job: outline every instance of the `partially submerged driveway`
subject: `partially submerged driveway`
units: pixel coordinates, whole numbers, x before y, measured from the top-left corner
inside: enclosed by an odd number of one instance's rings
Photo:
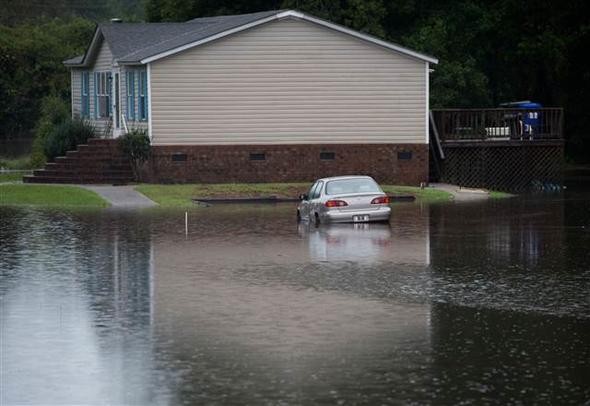
[[[78,185],[81,187],[93,191],[109,202],[113,208],[147,208],[157,206],[157,203],[148,198],[144,195],[136,191],[133,186],[121,186],[99,185]]]
[[[452,194],[455,201],[460,202],[478,201],[485,200],[489,199],[489,192],[483,189],[464,188],[454,185],[442,183],[431,183],[430,185],[432,188],[442,190]]]

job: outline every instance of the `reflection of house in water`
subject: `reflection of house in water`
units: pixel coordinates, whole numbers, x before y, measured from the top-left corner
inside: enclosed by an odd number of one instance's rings
[[[11,243],[17,246],[9,254],[19,259],[6,268],[14,281],[2,295],[2,379],[7,389],[1,398],[9,404],[15,399],[28,404],[92,404],[96,403],[121,404],[147,404],[151,401],[149,376],[145,373],[152,368],[151,358],[144,355],[150,351],[150,275],[151,271],[150,252],[151,246],[149,226],[130,215],[121,213],[18,211],[19,232]]]
[[[92,305],[98,317],[105,316],[121,323],[121,327],[130,328],[133,324],[138,328],[144,327],[150,324],[151,310],[151,295],[152,259],[151,232],[149,223],[142,217],[123,212],[111,212],[107,221],[103,218],[93,226],[89,227],[84,234],[80,236],[90,261],[98,266],[79,276],[90,298],[98,298],[97,302]]]

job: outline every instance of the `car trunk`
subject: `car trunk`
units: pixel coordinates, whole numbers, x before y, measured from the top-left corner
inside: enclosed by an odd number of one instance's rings
[[[384,196],[384,194],[372,193],[354,193],[356,194],[351,194],[334,196],[332,199],[337,200],[341,200],[345,201],[349,206],[339,207],[338,206],[337,210],[343,212],[349,211],[364,210],[376,210],[382,205],[376,204],[371,204],[371,201],[377,197]]]

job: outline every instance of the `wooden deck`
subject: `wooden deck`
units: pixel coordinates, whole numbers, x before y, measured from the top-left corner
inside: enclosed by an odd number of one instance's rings
[[[430,117],[431,130],[430,161],[434,174],[433,179],[468,187],[478,187],[515,192],[522,192],[536,190],[558,190],[562,183],[562,170],[564,141],[563,126],[563,108],[525,109],[444,109],[432,110]]]
[[[494,109],[438,109],[432,110],[432,119],[437,130],[441,142],[469,140],[494,142],[499,141],[563,140],[563,108],[523,109],[512,109],[496,108]]]

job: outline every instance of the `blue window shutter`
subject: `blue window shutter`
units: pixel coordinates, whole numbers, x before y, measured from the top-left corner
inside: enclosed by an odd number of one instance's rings
[[[148,92],[147,75],[147,71],[144,71],[145,79],[144,83],[145,89],[144,93],[145,95],[145,116],[146,120],[148,119],[149,105]]]
[[[97,98],[98,92],[98,74],[96,71],[94,74],[94,93],[93,91],[94,97],[94,118],[98,120],[99,115],[98,106],[98,96]]]
[[[138,116],[139,120],[143,120],[144,115],[143,106],[143,76],[143,72],[140,71],[138,77],[138,93],[139,97],[138,98]]]
[[[127,74],[127,118],[130,120],[135,120],[135,80],[133,71],[129,71]]]
[[[84,102],[84,93],[85,79],[85,75],[84,77],[85,72],[81,72],[81,85],[80,90],[81,92],[80,96],[81,104],[80,109],[81,107],[81,116],[84,117],[84,107],[85,109]]]
[[[135,89],[135,72],[131,72],[132,84],[131,100],[132,110],[131,109],[133,118],[135,121],[136,116],[135,109],[135,98],[136,94]]]
[[[106,104],[108,112],[107,113],[107,117],[111,117],[112,115],[112,108],[111,104],[112,90],[113,82],[111,73],[109,72],[107,75],[107,87],[108,85],[107,94],[107,100]]]
[[[86,117],[89,117],[90,115],[90,72],[86,72]]]
[[[130,82],[130,73],[132,73],[128,71],[127,73],[126,71],[126,95],[125,93],[126,101],[126,116],[127,120],[131,120],[131,113],[130,109],[131,109],[130,103],[130,99],[129,95],[130,91],[130,87],[131,83]]]
[[[87,95],[84,94],[84,90],[85,88],[87,93],[86,81],[87,73],[88,72],[82,72],[81,75],[81,82],[82,80],[81,87],[81,115],[82,117],[86,117],[86,103]]]
[[[83,118],[89,118],[90,113],[89,104],[90,93],[89,86],[90,81],[89,78],[89,72],[85,70],[82,74],[81,97],[81,114]]]

